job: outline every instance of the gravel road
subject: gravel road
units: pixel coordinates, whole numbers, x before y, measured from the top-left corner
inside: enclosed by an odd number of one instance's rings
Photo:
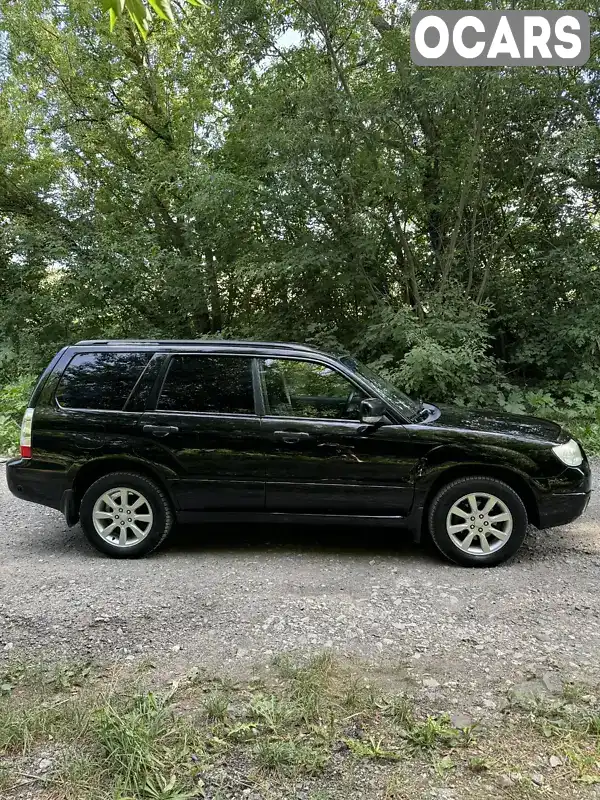
[[[368,660],[384,675],[401,675],[424,691],[444,691],[456,703],[488,697],[533,674],[600,681],[600,497],[595,494],[585,516],[568,527],[533,533],[517,558],[508,565],[488,570],[470,570],[448,565],[424,549],[402,541],[394,547],[388,531],[375,538],[372,530],[229,526],[177,530],[168,547],[146,561],[114,561],[97,554],[84,539],[79,527],[69,530],[58,512],[16,500],[6,489],[4,470],[0,465],[0,660],[18,652],[33,660],[46,657],[136,661],[149,657],[170,673],[196,666],[243,673],[281,651],[334,649],[339,653]],[[483,705],[494,707],[493,698]]]

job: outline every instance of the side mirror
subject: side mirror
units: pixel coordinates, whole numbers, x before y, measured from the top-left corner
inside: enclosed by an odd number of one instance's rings
[[[368,398],[361,401],[360,408],[361,423],[371,426],[377,426],[383,423],[385,412],[385,405],[380,399],[374,398]]]

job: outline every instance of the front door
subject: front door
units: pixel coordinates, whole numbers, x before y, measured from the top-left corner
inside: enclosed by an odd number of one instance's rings
[[[363,391],[334,369],[318,361],[278,358],[259,360],[259,369],[266,413],[262,420],[266,457],[266,507],[268,511],[304,513],[406,516],[413,503],[416,452],[409,432],[403,425],[385,424],[375,430],[360,422],[360,402],[365,396]]]
[[[159,462],[171,476],[171,489],[181,511],[186,512],[225,510],[264,510],[264,479],[265,461],[260,419],[255,412],[251,358],[237,355],[179,354],[170,357],[166,375],[154,410],[143,413],[140,423],[143,438],[144,456],[154,463]]]

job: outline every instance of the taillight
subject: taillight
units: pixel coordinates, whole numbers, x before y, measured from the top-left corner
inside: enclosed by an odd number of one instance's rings
[[[34,408],[27,408],[24,415],[21,428],[20,445],[20,453],[22,458],[32,458],[32,425],[34,413]]]

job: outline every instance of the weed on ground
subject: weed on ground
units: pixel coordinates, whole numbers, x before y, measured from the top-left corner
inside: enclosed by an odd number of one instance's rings
[[[588,688],[570,684],[558,698],[510,703],[492,722],[484,720],[464,728],[455,727],[449,714],[421,707],[406,693],[383,693],[365,666],[341,667],[330,652],[308,659],[278,658],[266,679],[244,682],[212,677],[197,669],[168,686],[153,686],[147,669],[133,666],[102,668],[88,664],[36,665],[11,660],[0,675],[0,797],[50,800],[166,800],[338,800],[361,797],[388,800],[471,800],[475,798],[593,798],[600,780],[600,703]]]

